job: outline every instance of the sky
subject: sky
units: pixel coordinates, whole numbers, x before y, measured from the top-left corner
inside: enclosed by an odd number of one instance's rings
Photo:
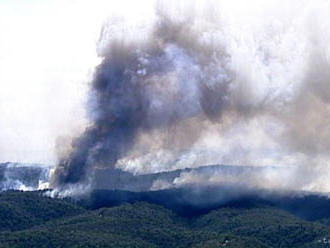
[[[56,160],[56,142],[59,137],[66,136],[82,128],[85,122],[85,113],[84,109],[88,82],[94,67],[99,61],[96,50],[98,40],[102,25],[111,12],[127,7],[127,1],[122,1],[120,6],[113,1],[37,0],[0,0],[0,162],[11,161],[53,164]]]
[[[0,0],[0,162],[11,161],[41,163],[53,164],[56,160],[56,142],[59,137],[65,137],[82,128],[85,124],[85,103],[88,81],[92,74],[93,69],[99,62],[96,49],[102,25],[112,13],[129,12],[140,14],[134,3],[127,1],[106,1],[100,0],[92,1],[78,0]]]

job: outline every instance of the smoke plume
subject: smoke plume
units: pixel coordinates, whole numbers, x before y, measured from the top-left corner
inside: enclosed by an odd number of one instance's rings
[[[171,170],[180,168],[219,163],[246,165],[299,166],[289,170],[281,169],[278,173],[288,174],[293,172],[303,178],[306,173],[312,175],[296,183],[292,182],[284,183],[291,189],[325,190],[328,186],[323,180],[328,171],[330,140],[329,117],[330,111],[329,67],[327,42],[330,37],[328,24],[323,22],[330,5],[319,0],[314,8],[306,1],[294,1],[285,4],[285,10],[276,1],[243,3],[238,1],[240,8],[225,1],[208,1],[204,4],[187,2],[171,5],[160,1],[155,4],[154,13],[139,24],[117,17],[110,18],[102,30],[98,51],[102,60],[95,70],[90,89],[88,109],[91,123],[80,136],[74,139],[67,154],[60,158],[52,179],[52,186],[62,191],[74,187],[84,190],[93,186],[94,169],[99,168],[119,168],[139,174]],[[176,182],[181,185],[185,182],[216,181],[216,175],[181,175]],[[255,175],[232,178],[241,183],[255,181]],[[265,176],[255,184],[259,187],[273,184]],[[277,174],[276,182],[282,177]]]

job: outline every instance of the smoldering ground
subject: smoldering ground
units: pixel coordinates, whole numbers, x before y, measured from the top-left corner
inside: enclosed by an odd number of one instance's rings
[[[247,5],[238,9],[233,5],[224,1],[188,2],[184,4],[174,4],[157,1],[153,14],[140,23],[131,22],[121,18],[112,18],[103,27],[98,51],[102,61],[95,70],[90,86],[88,110],[91,123],[81,135],[73,140],[67,154],[59,158],[51,184],[58,192],[77,189],[85,191],[93,187],[95,168],[119,168],[139,174],[156,172],[216,163],[247,165],[268,165],[297,166],[295,170],[281,170],[285,178],[299,177],[289,189],[320,191],[328,191],[329,187],[326,178],[329,174],[328,163],[329,137],[329,69],[327,41],[330,35],[326,20],[329,4],[319,0],[310,10],[310,2],[271,3],[244,3],[238,0],[236,4]],[[262,188],[273,183],[267,176],[262,176],[256,187]],[[207,176],[199,175],[189,183],[214,182]],[[235,182],[249,185],[255,177],[237,177]],[[283,6],[287,7],[285,12],[278,11]],[[311,19],[317,13],[317,18]]]

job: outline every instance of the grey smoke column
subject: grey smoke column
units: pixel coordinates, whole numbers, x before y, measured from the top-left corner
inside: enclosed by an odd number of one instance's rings
[[[60,187],[70,184],[85,183],[92,175],[94,166],[114,167],[115,163],[128,152],[134,143],[138,132],[147,132],[157,129],[169,129],[180,122],[194,118],[218,120],[227,105],[228,87],[230,83],[229,76],[223,67],[219,66],[219,60],[227,58],[224,49],[205,45],[200,42],[198,35],[192,32],[189,27],[192,20],[175,23],[166,17],[160,17],[151,34],[145,41],[130,44],[126,44],[118,40],[112,41],[103,57],[103,61],[96,69],[90,92],[90,117],[93,124],[86,129],[84,133],[73,141],[73,150],[68,157],[62,158],[57,166],[53,179],[53,186]],[[199,136],[200,127],[196,127],[188,136]],[[193,138],[188,142],[193,142],[195,138]]]
[[[60,191],[84,185],[93,186],[94,169],[98,167],[112,168],[117,167],[133,172],[150,173],[208,164],[267,165],[279,165],[302,166],[294,169],[284,169],[274,176],[269,171],[262,177],[251,175],[240,179],[258,186],[279,185],[280,179],[287,178],[287,188],[329,192],[328,177],[330,173],[329,161],[330,139],[330,95],[329,52],[330,26],[327,21],[330,6],[318,2],[319,20],[312,22],[315,12],[304,11],[296,11],[301,2],[297,1],[286,3],[288,11],[283,13],[278,3],[269,7],[267,3],[261,3],[264,11],[238,12],[231,15],[235,9],[229,1],[219,1],[221,8],[213,8],[214,1],[199,11],[189,8],[181,10],[178,4],[168,10],[165,3],[156,5],[155,17],[142,28],[138,25],[130,29],[117,20],[104,27],[100,42],[100,56],[103,60],[96,69],[90,87],[88,106],[90,124],[81,136],[73,140],[69,154],[60,158],[52,180],[52,186]],[[220,174],[218,178],[187,173],[175,181],[181,185],[204,181],[208,184],[225,180]],[[298,176],[303,182],[292,180]],[[258,183],[253,182],[258,177]]]

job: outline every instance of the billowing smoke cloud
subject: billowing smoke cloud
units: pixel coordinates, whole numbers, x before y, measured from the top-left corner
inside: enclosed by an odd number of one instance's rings
[[[136,173],[148,173],[209,164],[220,163],[247,165],[293,165],[302,167],[296,175],[303,177],[308,168],[316,168],[306,182],[292,185],[292,181],[286,185],[290,188],[304,188],[327,171],[328,151],[330,147],[329,113],[330,109],[329,69],[327,41],[330,37],[329,28],[321,17],[327,16],[328,4],[318,0],[317,8],[310,9],[309,1],[293,1],[282,11],[272,3],[259,3],[253,7],[246,5],[238,9],[233,5],[224,1],[204,3],[172,5],[156,2],[154,15],[147,17],[147,22],[133,23],[118,17],[111,19],[103,28],[98,50],[102,61],[95,70],[94,77],[90,85],[89,108],[90,124],[82,135],[72,141],[72,146],[67,155],[60,158],[52,180],[53,186],[60,190],[74,187],[85,190],[93,184],[93,171],[99,167],[113,168],[117,167]],[[176,185],[186,182],[217,181],[214,176],[202,175],[185,175],[176,180]],[[235,177],[236,181],[256,181],[253,175]],[[260,187],[270,182],[265,176],[256,186]],[[311,21],[316,12],[319,18]],[[284,174],[292,171],[280,170]]]

